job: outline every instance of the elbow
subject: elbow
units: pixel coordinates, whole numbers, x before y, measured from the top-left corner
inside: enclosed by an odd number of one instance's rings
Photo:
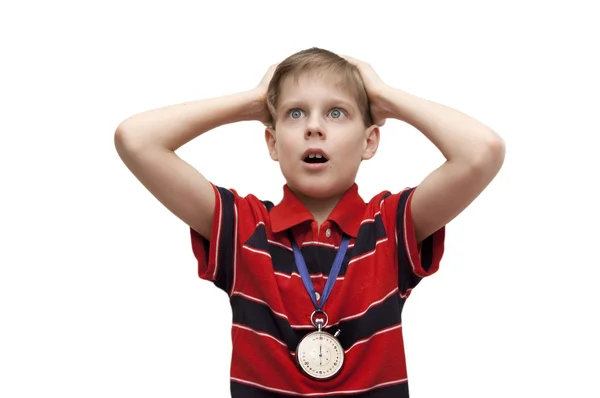
[[[126,119],[118,125],[114,133],[114,144],[116,149],[119,154],[136,151],[143,149],[145,145],[137,129],[131,125],[130,119]]]
[[[492,130],[492,133],[484,142],[480,148],[471,166],[475,172],[493,176],[497,174],[501,168],[504,162],[506,151],[506,145],[504,140]]]
[[[502,137],[493,132],[492,137],[488,140],[487,145],[487,150],[489,162],[498,170],[502,167],[505,158],[506,152],[506,144]]]
[[[492,130],[484,137],[479,138],[471,143],[468,147],[464,147],[464,151],[462,155],[448,161],[458,165],[465,170],[474,175],[478,175],[482,176],[491,174],[494,175],[500,170],[504,162],[506,150],[506,146],[504,140]]]
[[[125,127],[122,122],[117,128],[114,133],[114,138],[113,136],[114,144],[115,148],[120,155],[131,147],[133,139],[132,140],[132,135]]]

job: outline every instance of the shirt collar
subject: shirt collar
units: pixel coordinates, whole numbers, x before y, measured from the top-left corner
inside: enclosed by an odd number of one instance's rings
[[[358,193],[358,187],[355,182],[344,194],[329,216],[327,220],[335,222],[341,229],[346,234],[356,239],[366,205]],[[283,188],[284,195],[280,203],[273,207],[270,212],[272,230],[276,233],[281,232],[306,221],[313,221],[314,219],[312,215],[300,200],[286,184]]]

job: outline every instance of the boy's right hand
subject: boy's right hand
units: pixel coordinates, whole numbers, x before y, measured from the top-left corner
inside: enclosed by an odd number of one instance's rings
[[[279,64],[272,64],[256,88],[253,89],[253,91],[261,101],[262,107],[257,116],[256,119],[265,125],[270,126],[272,122],[270,113],[267,106],[267,95],[269,84],[278,65]]]

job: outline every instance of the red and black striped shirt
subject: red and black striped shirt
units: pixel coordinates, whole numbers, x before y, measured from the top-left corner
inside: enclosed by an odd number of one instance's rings
[[[278,205],[258,199],[253,195],[242,197],[234,190],[213,186],[216,198],[214,219],[210,242],[191,229],[192,248],[198,263],[200,278],[211,281],[228,294],[233,314],[232,335],[233,348],[230,381],[232,398],[271,398],[289,396],[349,396],[376,398],[392,396],[402,398],[409,397],[401,317],[403,306],[412,289],[425,277],[437,272],[444,249],[445,226],[417,246],[410,211],[411,198],[415,188],[408,188],[396,194],[384,191],[365,203],[358,194],[358,187],[355,183],[344,195],[327,220],[319,227],[310,213],[288,187],[284,185],[284,197]],[[349,235],[351,240],[337,280],[324,309],[330,319],[328,328],[341,329],[339,339],[345,351],[345,362],[341,374],[326,382],[308,379],[295,365],[294,353],[301,338],[314,329],[309,318],[314,308],[296,267],[288,234],[289,230],[299,244],[316,291],[322,292],[343,234]]]

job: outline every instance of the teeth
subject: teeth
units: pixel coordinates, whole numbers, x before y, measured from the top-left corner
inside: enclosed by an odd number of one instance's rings
[[[312,153],[307,157],[312,158],[322,158],[322,155],[320,154],[316,154]]]
[[[322,158],[322,155],[320,154],[316,154],[316,158]]]

